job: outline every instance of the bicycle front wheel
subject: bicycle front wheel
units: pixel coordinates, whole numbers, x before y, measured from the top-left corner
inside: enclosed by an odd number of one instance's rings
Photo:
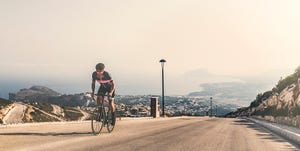
[[[93,112],[92,114],[91,125],[92,131],[94,135],[98,135],[101,131],[104,125],[105,118],[104,120],[105,115],[103,114],[105,114],[103,110],[102,109],[97,107]]]

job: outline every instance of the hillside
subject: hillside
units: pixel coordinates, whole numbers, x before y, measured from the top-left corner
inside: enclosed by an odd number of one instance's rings
[[[230,113],[226,115],[227,117],[250,116],[259,116],[263,117],[268,116],[272,117],[274,121],[278,117],[282,117],[286,119],[291,119],[291,121],[294,121],[294,125],[300,125],[300,120],[296,119],[300,116],[300,67],[298,67],[293,74],[283,79],[281,79],[273,89],[262,94],[258,94],[255,100],[247,107],[238,109],[237,111]]]
[[[42,86],[33,86],[27,89],[22,89],[18,92],[9,94],[10,100],[1,99],[0,102],[0,123],[12,124],[13,123],[41,122],[62,121],[84,120],[89,117],[89,113],[87,113],[81,109],[76,107],[77,106],[81,105],[87,101],[83,99],[83,94],[71,95],[63,95],[49,88]],[[14,103],[11,100],[18,101]]]
[[[90,117],[88,111],[83,111],[83,110],[79,108],[67,107],[61,107],[56,105],[45,103],[21,103],[15,102],[17,103],[11,103],[11,104],[1,108],[3,113],[1,117],[1,123],[8,124],[20,123],[37,122],[44,122],[63,121],[70,121],[85,120]]]
[[[0,99],[0,108],[4,107],[12,103],[11,101],[1,98]]]
[[[53,104],[61,106],[68,106],[72,107],[83,106],[88,106],[90,101],[90,97],[87,97],[86,94],[77,94],[71,95],[61,94],[49,88],[42,86],[32,86],[31,88],[27,89],[22,89],[19,91],[15,93],[9,93],[9,98],[10,100],[14,100],[20,102],[39,103],[44,103]]]

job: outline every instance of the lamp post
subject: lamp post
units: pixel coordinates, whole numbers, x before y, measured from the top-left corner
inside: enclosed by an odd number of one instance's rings
[[[210,100],[211,112],[210,116],[212,117],[212,109],[213,111],[212,106],[212,97],[210,97]]]
[[[218,115],[217,116],[218,113],[217,107],[218,107],[216,104],[216,118]]]
[[[165,59],[161,59],[159,62],[161,63],[162,69],[162,109],[163,107],[162,113],[163,118],[165,116],[164,107],[164,63],[167,61]]]

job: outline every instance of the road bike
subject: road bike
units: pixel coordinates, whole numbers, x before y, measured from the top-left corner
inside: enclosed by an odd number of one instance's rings
[[[101,101],[99,105],[97,105],[92,113],[91,118],[91,125],[92,131],[94,135],[98,135],[101,131],[103,127],[106,127],[109,133],[113,131],[116,123],[116,110],[113,114],[111,107],[108,105],[108,101],[104,99],[105,100]],[[96,100],[93,96],[92,98],[96,103]],[[112,115],[115,114],[114,116]],[[104,103],[105,102],[107,103]]]

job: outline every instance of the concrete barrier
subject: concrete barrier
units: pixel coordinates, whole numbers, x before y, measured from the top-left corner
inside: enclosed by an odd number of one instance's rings
[[[151,115],[154,119],[155,118],[159,117],[159,110],[158,101],[158,97],[152,97],[151,100]]]

